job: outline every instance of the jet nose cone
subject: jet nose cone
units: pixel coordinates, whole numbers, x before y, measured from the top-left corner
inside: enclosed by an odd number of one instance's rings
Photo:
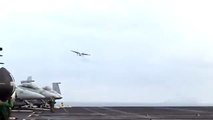
[[[54,98],[57,99],[62,99],[62,96],[60,95],[55,95]]]
[[[46,92],[46,94],[48,97],[49,98],[54,97],[56,99],[61,99],[63,97],[61,95],[54,93],[50,92]]]
[[[56,99],[62,99],[62,95],[60,94],[59,93]]]
[[[51,93],[55,99],[62,99],[62,98],[61,94],[58,93],[54,91],[51,91]]]
[[[46,97],[48,98],[55,97],[53,98],[58,97],[56,95],[48,91],[43,91],[42,94]]]
[[[56,99],[62,99],[64,97],[59,97]]]
[[[0,67],[0,100],[3,100],[4,101],[8,99],[13,93],[15,89],[15,87],[14,80],[12,76],[8,70],[6,68],[2,67],[1,69]]]

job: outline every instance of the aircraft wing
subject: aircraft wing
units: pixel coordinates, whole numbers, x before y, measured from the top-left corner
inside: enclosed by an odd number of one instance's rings
[[[73,52],[77,54],[81,54],[79,52],[71,50]]]
[[[81,53],[81,55],[85,55],[90,56],[90,54],[85,53]]]

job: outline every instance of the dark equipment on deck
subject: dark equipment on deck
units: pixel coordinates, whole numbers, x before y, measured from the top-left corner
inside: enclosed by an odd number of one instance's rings
[[[0,100],[5,101],[9,99],[11,97],[15,90],[15,86],[14,79],[12,75],[10,73],[6,68],[2,67],[1,69],[0,67]]]
[[[1,67],[0,70],[0,99],[1,101],[5,101],[9,99],[10,99],[10,98],[14,92],[15,90],[15,82],[13,77],[7,69],[3,67]],[[0,51],[3,51],[3,49],[4,48],[0,47]],[[5,64],[2,62],[0,62],[0,64]],[[1,55],[0,55],[1,58],[3,56]]]

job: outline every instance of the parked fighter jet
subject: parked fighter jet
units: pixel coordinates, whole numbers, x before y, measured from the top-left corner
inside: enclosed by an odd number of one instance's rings
[[[85,53],[81,53],[77,51],[71,50],[72,52],[77,54],[79,56],[86,56],[84,55],[90,56],[90,54]]]
[[[56,99],[60,99],[62,98],[61,94],[58,93],[52,89],[48,87],[42,88],[32,83],[35,82],[30,75],[25,81],[21,81],[21,85],[17,86],[16,95],[16,101],[15,105],[19,107],[22,106],[27,105],[31,107],[34,105],[38,106],[39,107],[46,106],[46,101],[53,97]],[[59,92],[60,92],[60,90],[58,84],[60,83],[57,83],[58,88]]]
[[[61,99],[62,97],[59,93],[51,91],[52,90],[48,90],[41,88],[34,84],[29,80],[29,82],[22,82],[22,84],[18,86],[20,88],[24,90],[25,90],[37,93],[42,95],[46,98],[44,99],[50,99],[48,98],[54,97],[56,99]]]

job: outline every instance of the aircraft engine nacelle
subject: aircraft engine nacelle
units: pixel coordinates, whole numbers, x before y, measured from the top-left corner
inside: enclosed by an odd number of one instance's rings
[[[3,67],[1,68],[0,69],[0,100],[5,101],[9,99],[11,97],[15,90],[15,82],[13,77],[8,70]]]

